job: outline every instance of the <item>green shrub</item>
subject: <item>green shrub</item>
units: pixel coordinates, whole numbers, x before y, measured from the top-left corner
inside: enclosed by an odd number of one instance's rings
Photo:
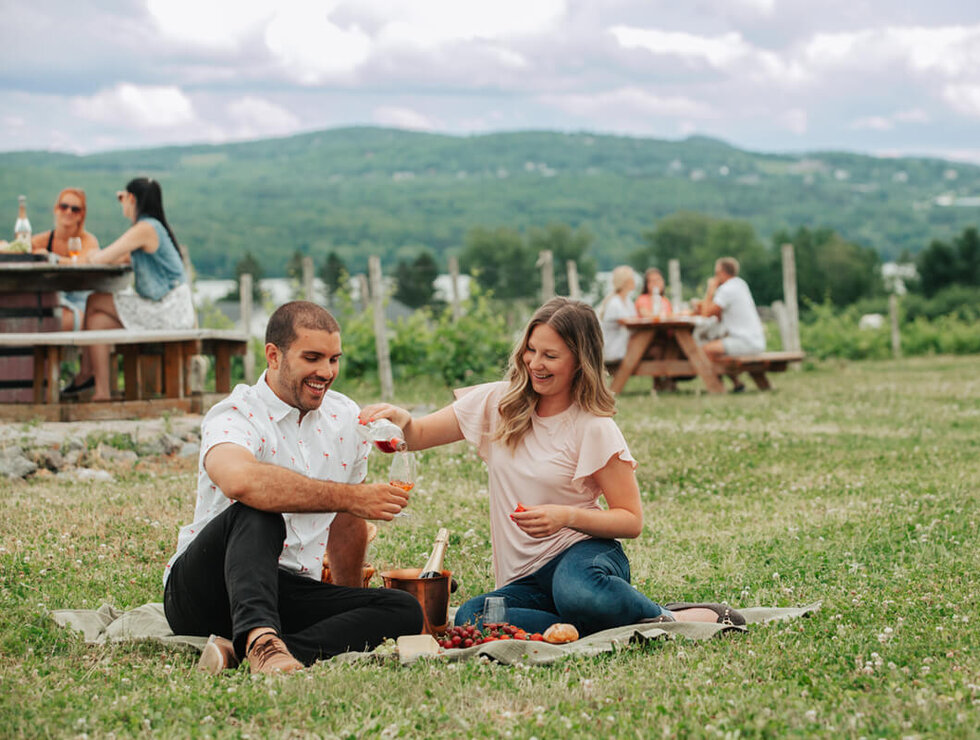
[[[889,323],[877,330],[859,329],[858,323],[867,306],[854,305],[839,311],[828,303],[810,305],[800,328],[801,345],[808,355],[822,359],[833,357],[852,360],[889,358],[892,353]],[[908,356],[931,354],[961,354],[980,353],[980,328],[974,315],[960,310],[930,319],[921,314],[910,320],[905,314],[906,298],[900,304],[900,337],[902,354]]]

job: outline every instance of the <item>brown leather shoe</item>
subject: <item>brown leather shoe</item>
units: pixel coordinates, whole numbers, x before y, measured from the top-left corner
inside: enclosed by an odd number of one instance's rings
[[[202,652],[197,668],[212,675],[217,675],[226,669],[235,669],[239,664],[232,642],[226,638],[211,634]]]
[[[283,642],[275,632],[266,632],[255,638],[247,650],[246,656],[252,674],[289,673],[303,669],[304,665],[293,657]]]

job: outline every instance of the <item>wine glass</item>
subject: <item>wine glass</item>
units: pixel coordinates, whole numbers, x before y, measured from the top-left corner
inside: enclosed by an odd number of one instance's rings
[[[414,454],[408,451],[399,451],[394,453],[389,472],[389,483],[408,492],[414,487],[416,479],[416,462]],[[402,511],[394,516],[405,517],[409,516],[408,512]]]
[[[68,240],[68,256],[72,262],[76,262],[79,255],[80,255],[82,246],[80,237],[70,237]]]
[[[484,611],[482,619],[484,626],[497,625],[502,624],[506,622],[506,604],[505,597],[486,597],[484,604]]]

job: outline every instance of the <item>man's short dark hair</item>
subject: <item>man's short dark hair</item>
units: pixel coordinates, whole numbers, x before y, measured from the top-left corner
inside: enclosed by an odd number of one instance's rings
[[[721,269],[727,274],[732,277],[738,276],[739,270],[739,262],[733,257],[722,257],[717,262]]]
[[[340,326],[331,313],[324,308],[314,303],[306,301],[294,301],[282,305],[273,313],[268,322],[265,337],[266,344],[272,343],[282,351],[287,351],[296,338],[298,329],[309,329],[336,333],[340,331]]]

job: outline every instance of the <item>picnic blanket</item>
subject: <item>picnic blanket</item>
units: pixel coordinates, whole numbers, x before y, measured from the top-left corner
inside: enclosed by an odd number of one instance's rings
[[[620,649],[631,643],[674,637],[703,640],[725,633],[746,631],[751,626],[806,616],[820,609],[820,601],[801,607],[777,608],[760,607],[738,608],[748,624],[744,627],[700,622],[679,622],[659,624],[635,624],[598,632],[571,643],[560,645],[527,641],[496,641],[468,648],[444,651],[439,658],[458,661],[485,656],[501,663],[547,664],[572,655],[591,656]],[[105,603],[97,610],[60,610],[49,613],[58,625],[80,631],[86,643],[101,645],[130,642],[151,641],[192,651],[201,651],[207,638],[173,634],[166,620],[162,603],[149,603],[128,611],[120,611]],[[333,658],[344,662],[369,661],[382,662],[393,658],[390,651],[377,650],[372,652],[350,652]],[[419,658],[401,661],[407,665]]]

